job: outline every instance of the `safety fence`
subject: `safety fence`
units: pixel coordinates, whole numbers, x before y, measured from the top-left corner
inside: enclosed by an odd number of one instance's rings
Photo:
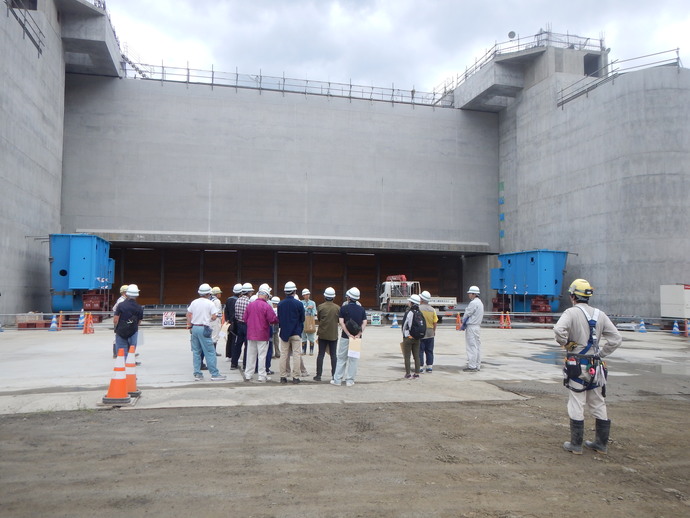
[[[0,314],[0,330],[39,331],[51,330],[51,324],[57,325],[59,330],[83,332],[85,325],[90,326],[95,330],[112,331],[113,327],[112,312],[66,312],[53,313]],[[543,328],[550,329],[556,322],[562,313],[509,313],[485,312],[482,327],[508,329]],[[688,336],[688,321],[680,318],[670,318],[608,315],[612,321],[620,331],[646,332],[668,332],[678,335]],[[144,319],[141,324],[141,328],[171,328],[184,329],[186,325],[186,305],[164,305],[166,306],[144,307]],[[398,325],[402,325],[403,312],[398,313],[372,310],[367,310],[368,322],[385,327],[391,327],[397,321]],[[461,312],[439,311],[440,327],[459,327]],[[90,323],[86,320],[90,315]]]
[[[593,51],[600,52],[604,50],[604,40],[584,37],[568,34],[555,33],[549,30],[541,30],[536,34],[525,37],[515,35],[508,41],[497,43],[484,53],[481,57],[476,59],[474,64],[467,67],[465,71],[447,79],[432,90],[442,97],[453,91],[461,84],[482,68],[491,62],[499,55],[527,50],[542,47],[551,47]]]
[[[23,29],[23,37],[29,39],[37,49],[39,58],[45,46],[45,35],[40,28],[39,25],[31,14],[31,11],[37,11],[37,2],[30,0],[5,0],[7,11],[7,16],[12,15]]]
[[[679,48],[669,50],[623,60],[615,60],[591,74],[565,87],[558,92],[557,105],[559,107],[581,96],[586,96],[593,90],[605,83],[612,82],[622,74],[649,68],[673,66],[680,70],[682,66],[679,53]]]
[[[268,76],[261,74],[243,74],[238,71],[230,72],[217,71],[213,67],[209,70],[138,63],[123,54],[126,75],[131,78],[167,82],[173,82],[216,87],[229,87],[237,89],[251,89],[261,91],[332,97],[395,103],[444,107],[452,107],[452,99],[433,92],[423,92],[396,88],[392,84],[390,88],[324,81]]]

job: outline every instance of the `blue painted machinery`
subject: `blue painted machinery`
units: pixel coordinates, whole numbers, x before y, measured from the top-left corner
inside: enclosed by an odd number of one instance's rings
[[[557,312],[559,307],[559,298],[561,294],[567,256],[568,251],[540,250],[534,250],[505,254],[500,254],[498,258],[502,267],[491,270],[491,288],[498,291],[498,296],[494,301],[494,312],[511,311],[511,301],[513,312]]]
[[[112,286],[114,271],[114,260],[109,257],[110,243],[97,236],[85,234],[50,234],[51,301],[53,311],[79,311],[83,309],[90,311],[107,311],[109,292]]]

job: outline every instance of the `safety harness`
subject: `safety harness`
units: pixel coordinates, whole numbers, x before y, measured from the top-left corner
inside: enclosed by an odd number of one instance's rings
[[[586,347],[579,353],[567,353],[564,368],[564,385],[570,390],[578,393],[594,389],[598,387],[602,387],[602,396],[605,397],[606,387],[607,369],[605,363],[599,356],[598,338],[596,332],[596,324],[600,314],[600,309],[594,309],[593,315],[590,317],[581,305],[576,305],[583,313],[588,322],[590,330],[590,334]],[[575,387],[570,385],[570,381],[579,384],[582,388]],[[581,377],[583,371],[589,375],[587,380]],[[592,350],[593,354],[586,354]]]

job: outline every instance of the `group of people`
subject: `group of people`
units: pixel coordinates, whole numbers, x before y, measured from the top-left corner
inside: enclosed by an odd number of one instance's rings
[[[344,380],[347,386],[354,385],[359,350],[350,347],[350,339],[360,339],[367,323],[366,311],[359,303],[360,291],[354,286],[346,292],[346,303],[340,306],[335,303],[336,291],[330,286],[324,292],[324,302],[317,307],[308,289],[302,290],[302,300],[298,299],[296,283],[289,281],[284,285],[284,299],[272,296],[272,288],[264,283],[255,291],[251,283],[237,283],[222,309],[217,296],[222,291],[205,283],[198,288],[199,297],[186,310],[187,327],[190,331],[195,380],[203,380],[202,363],[204,357],[213,382],[227,379],[217,369],[217,336],[226,338],[225,356],[232,370],[240,370],[240,358],[244,381],[252,381],[256,373],[259,384],[270,380],[272,358],[279,358],[280,383],[300,383],[307,374],[302,358],[308,347],[311,355],[318,337],[318,351],[314,381],[322,381],[324,356],[330,355],[332,385],[341,385]],[[224,327],[218,324],[224,315]]]
[[[199,296],[187,307],[186,320],[191,337],[194,380],[203,380],[202,365],[204,357],[213,382],[227,379],[218,371],[216,346],[221,336],[226,337],[226,360],[231,362],[231,369],[238,369],[241,356],[244,381],[251,381],[256,373],[260,382],[270,381],[272,349],[279,346],[274,356],[280,359],[280,382],[298,384],[306,373],[301,356],[309,350],[313,355],[315,339],[318,343],[315,381],[322,381],[324,356],[330,355],[331,384],[352,386],[355,382],[362,334],[367,324],[366,312],[359,302],[360,292],[355,286],[346,291],[346,302],[341,306],[335,303],[336,291],[330,286],[323,292],[324,302],[317,306],[307,288],[302,291],[302,300],[298,299],[296,283],[289,281],[284,286],[285,299],[273,298],[269,284],[262,284],[256,293],[250,283],[236,284],[224,307],[219,298],[221,289],[205,283],[198,287]],[[588,281],[576,278],[568,289],[572,304],[561,316],[554,327],[556,341],[565,349],[564,384],[569,389],[568,408],[571,438],[562,445],[565,450],[575,454],[582,454],[585,410],[595,417],[595,441],[584,441],[584,446],[600,453],[607,453],[611,422],[608,418],[605,400],[608,369],[604,359],[621,345],[622,337],[607,315],[588,304],[594,291]],[[403,318],[401,347],[407,379],[417,379],[421,372],[433,372],[435,335],[438,319],[428,291],[411,295]],[[114,307],[114,330],[113,357],[137,343],[138,326],[143,319],[143,309],[136,301],[140,291],[136,284],[121,286],[120,296]],[[484,309],[478,286],[471,286],[467,292],[470,301],[463,315],[461,329],[465,332],[467,360],[466,372],[478,372],[481,368],[480,326],[483,319]],[[220,322],[225,316],[224,334]],[[410,355],[415,363],[412,371]],[[602,337],[607,343],[599,344]]]

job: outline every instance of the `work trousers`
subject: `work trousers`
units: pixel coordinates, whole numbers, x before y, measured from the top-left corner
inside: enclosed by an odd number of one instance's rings
[[[266,358],[268,351],[268,341],[247,340],[247,351],[244,375],[245,379],[251,380],[258,363],[258,372],[259,380],[266,380]]]
[[[301,335],[291,335],[287,342],[280,339],[280,358],[279,362],[280,372],[280,378],[289,378],[290,355],[292,357],[292,378],[300,378],[301,344]]]
[[[591,415],[597,419],[608,420],[605,399],[602,394],[602,388],[598,387],[591,390],[587,390],[583,392],[574,392],[568,389],[569,397],[567,407],[569,417],[573,420],[580,421],[584,420],[584,411],[585,407]]]
[[[406,374],[411,374],[411,370],[410,353],[414,360],[415,369],[414,372],[417,373],[420,367],[419,353],[420,347],[420,340],[408,336],[401,341],[401,345],[404,361]]]
[[[335,374],[333,376],[333,380],[339,385],[342,381],[344,376],[346,376],[346,382],[354,382],[355,376],[356,376],[359,358],[350,357],[348,356],[349,348],[349,338],[345,338],[341,337],[338,344],[337,353],[337,361]]]
[[[236,336],[232,323],[228,330],[227,339],[226,343],[225,356],[232,360],[233,349],[234,350],[237,337]]]
[[[212,341],[214,345],[218,342],[222,325],[220,317],[215,320],[211,321],[211,325],[210,326],[212,330]]]
[[[330,354],[331,370],[331,377],[335,374],[337,363],[337,340],[330,340],[318,339],[318,353],[316,361],[316,376],[321,377],[322,375],[324,358],[327,350]]]
[[[237,367],[238,365],[240,356],[242,353],[243,346],[246,344],[247,338],[247,328],[246,323],[242,322],[237,322],[237,326],[236,339],[232,353],[231,362],[231,367]],[[243,355],[243,365],[247,366],[246,365],[246,347]]]
[[[424,366],[426,364],[427,367],[431,367],[434,363],[434,336],[429,338],[425,338],[420,340],[420,366]]]
[[[472,325],[466,325],[465,333],[466,345],[467,363],[469,368],[480,370],[481,364],[481,350],[480,329],[480,325],[474,324]]]

